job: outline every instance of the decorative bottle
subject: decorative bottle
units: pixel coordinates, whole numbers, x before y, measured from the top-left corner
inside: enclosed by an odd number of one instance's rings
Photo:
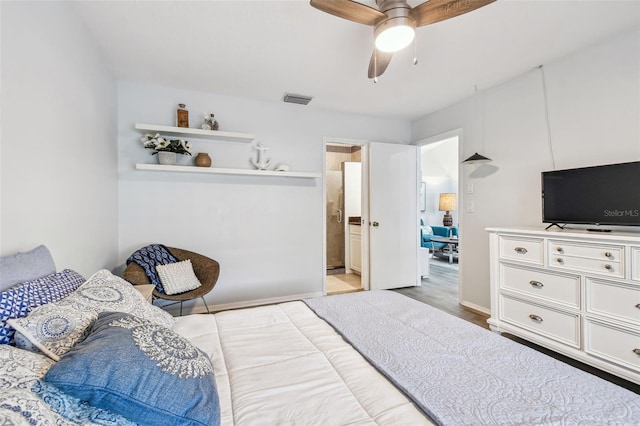
[[[179,108],[177,110],[177,127],[181,127],[188,128],[189,126],[189,114],[187,110],[186,109],[186,105],[184,104],[179,104]]]

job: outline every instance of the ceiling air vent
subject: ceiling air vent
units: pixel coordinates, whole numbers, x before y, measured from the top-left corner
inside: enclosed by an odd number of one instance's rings
[[[308,96],[293,94],[285,94],[283,98],[284,103],[285,102],[306,105],[312,100],[312,97]]]

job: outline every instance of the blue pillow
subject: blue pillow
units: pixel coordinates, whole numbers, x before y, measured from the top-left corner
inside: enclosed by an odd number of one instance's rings
[[[33,399],[40,398],[39,405],[41,408],[43,403],[47,405],[41,409],[46,410],[48,409],[74,424],[84,425],[89,423],[98,425],[111,426],[137,426],[137,424],[126,419],[122,416],[109,411],[91,406],[87,403],[64,393],[55,387],[37,379],[33,384],[30,389]],[[59,424],[66,424],[61,421],[54,416],[55,420],[59,421]],[[33,401],[25,401],[24,406],[28,403]]]
[[[7,290],[0,293],[0,344],[14,344],[14,339],[15,329],[6,323],[10,319],[25,317],[36,307],[62,299],[77,289],[86,280],[78,273],[70,269],[66,269],[60,272],[52,274],[35,280],[23,282],[14,286]]]
[[[220,409],[212,365],[208,357],[187,340],[168,328],[121,312],[102,312],[94,324],[90,334],[83,342],[77,344],[49,369],[43,380],[73,397],[87,402],[91,405],[117,413],[130,420],[142,424],[183,425],[220,425]]]
[[[76,425],[135,426],[135,424],[116,414],[90,406],[84,402],[66,395],[54,387],[46,384],[40,380],[54,362],[45,356],[6,345],[0,345],[0,420],[1,424],[22,425]]]
[[[0,291],[4,291],[14,285],[22,282],[37,279],[55,273],[56,269],[54,261],[49,251],[46,246],[41,245],[31,250],[23,253],[19,252],[8,256],[0,257]]]

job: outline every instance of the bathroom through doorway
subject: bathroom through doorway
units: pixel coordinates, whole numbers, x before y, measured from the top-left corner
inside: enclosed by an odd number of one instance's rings
[[[327,294],[334,294],[345,293],[362,290],[361,269],[362,258],[361,239],[362,169],[362,146],[340,143],[326,143],[326,152],[326,260],[327,264],[326,275]]]

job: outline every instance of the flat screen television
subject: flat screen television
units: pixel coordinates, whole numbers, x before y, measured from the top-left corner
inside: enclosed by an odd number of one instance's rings
[[[543,223],[549,223],[553,225],[578,224],[611,225],[640,226],[640,161],[626,163],[542,172],[542,199]]]

